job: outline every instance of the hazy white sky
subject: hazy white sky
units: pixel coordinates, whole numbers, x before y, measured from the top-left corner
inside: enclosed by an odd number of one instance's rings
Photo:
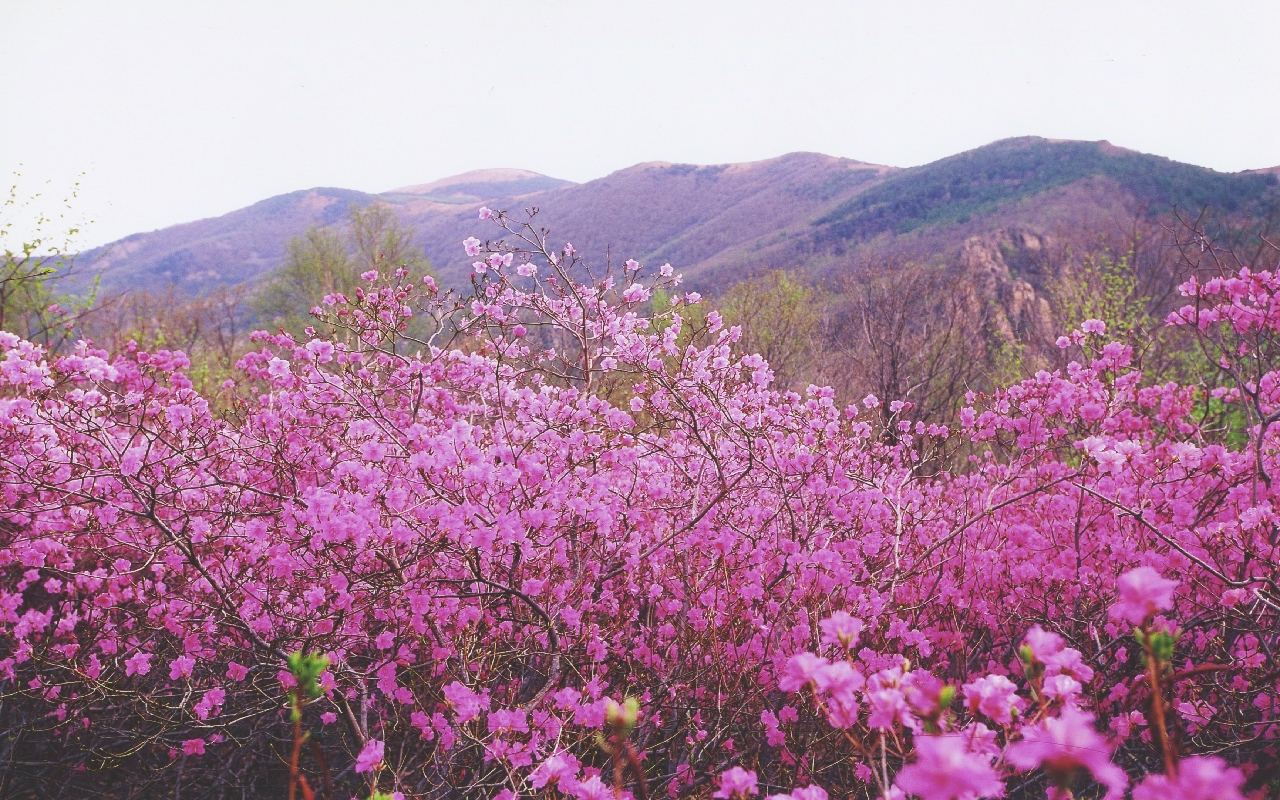
[[[754,160],[805,150],[907,167],[1017,134],[1100,140],[1228,171],[1280,165],[1280,3],[1274,2],[898,2],[699,2],[432,2],[289,2],[0,0],[0,174],[21,169],[25,188],[51,180],[54,194],[85,172],[77,210],[93,221],[81,243],[88,246],[183,221],[220,214],[273,195],[318,185],[380,191],[485,167],[520,167],[580,182],[647,160],[706,163]]]

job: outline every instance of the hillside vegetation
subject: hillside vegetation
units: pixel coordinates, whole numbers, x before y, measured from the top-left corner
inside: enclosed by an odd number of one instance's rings
[[[313,226],[341,225],[351,207],[386,202],[410,230],[444,286],[466,287],[472,264],[455,243],[476,232],[475,210],[482,205],[516,210],[538,207],[540,225],[571,241],[590,262],[602,266],[612,253],[678,265],[693,286],[713,294],[760,269],[792,269],[837,276],[880,254],[902,252],[951,260],[967,238],[1013,227],[1027,227],[1060,237],[1080,219],[1115,219],[1126,214],[1161,219],[1176,207],[1194,215],[1206,206],[1226,214],[1247,212],[1262,217],[1274,210],[1278,191],[1274,173],[1225,174],[1096,142],[1066,142],[1028,137],[999,142],[906,171],[811,153],[796,153],[760,162],[706,166],[657,162],[641,164],[580,185],[519,170],[486,170],[376,195],[337,189],[314,189],[282,195],[220,217],[133,236],[80,256],[86,271],[100,273],[104,291],[159,290],[169,283],[196,296],[218,287],[261,280],[284,261],[287,240]]]
[[[1177,207],[1193,213],[1207,206],[1229,213],[1239,212],[1265,199],[1275,201],[1276,176],[1265,174],[1226,174],[1160,157],[1121,149],[1104,142],[1056,141],[1033,137],[1009,139],[894,174],[815,221],[826,228],[830,237],[861,240],[884,232],[905,233],[925,225],[962,223],[1012,202],[1096,175],[1111,179],[1149,213],[1165,213]]]

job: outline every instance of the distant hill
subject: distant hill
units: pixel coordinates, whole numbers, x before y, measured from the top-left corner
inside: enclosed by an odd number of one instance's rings
[[[795,153],[760,162],[706,166],[657,162],[643,163],[581,185],[515,169],[483,170],[374,195],[342,189],[318,188],[278,196],[219,217],[135,235],[82,255],[81,263],[101,273],[104,290],[158,289],[172,283],[193,294],[262,277],[280,264],[288,239],[312,225],[340,224],[351,204],[361,206],[379,199],[392,205],[405,223],[418,230],[418,240],[445,283],[464,284],[471,268],[458,243],[467,236],[492,237],[498,229],[475,218],[480,204],[512,211],[538,207],[538,224],[551,230],[554,242],[570,241],[594,262],[635,258],[646,264],[670,261],[705,291],[714,292],[753,271],[793,266],[824,274],[840,271],[858,251],[890,250],[955,258],[970,237],[1016,228],[1048,231],[1128,214],[1163,215],[1175,207],[1196,211],[1207,205],[1230,213],[1278,202],[1277,169],[1228,174],[1119,148],[1105,142],[1062,141],[1025,137],[1005,140],[918,167],[901,169],[811,153]]]
[[[1097,176],[1113,180],[1119,189],[1150,209],[1213,207],[1231,214],[1261,199],[1277,184],[1274,174],[1226,174],[1116,147],[1107,142],[1058,141],[1029,137],[1004,140],[919,167],[901,171],[853,199],[843,203],[815,222],[833,239],[864,239],[885,232],[906,233],[923,226],[961,223],[995,211],[1003,205]]]

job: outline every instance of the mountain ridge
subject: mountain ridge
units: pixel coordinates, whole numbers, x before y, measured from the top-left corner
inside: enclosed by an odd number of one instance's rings
[[[831,274],[854,254],[893,248],[909,253],[927,247],[955,255],[967,237],[1010,225],[1044,226],[1121,213],[1163,213],[1174,207],[1209,205],[1233,212],[1276,201],[1279,167],[1226,174],[1107,143],[1016,137],[906,169],[799,151],[760,161],[702,165],[655,161],[640,163],[581,184],[515,168],[478,170],[376,194],[320,186],[276,196],[224,215],[136,234],[81,255],[91,273],[100,273],[106,292],[157,288],[169,282],[194,295],[218,286],[259,280],[280,264],[288,240],[312,225],[341,225],[349,206],[386,201],[415,235],[445,284],[465,285],[471,268],[458,243],[467,237],[498,233],[475,218],[482,203],[516,213],[537,207],[536,225],[549,228],[555,241],[571,241],[594,263],[633,257],[645,263],[671,261],[693,282],[712,290],[756,270],[786,267]]]

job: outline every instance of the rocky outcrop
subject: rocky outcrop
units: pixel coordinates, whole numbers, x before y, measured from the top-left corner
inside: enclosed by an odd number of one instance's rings
[[[984,320],[989,335],[1005,340],[1040,347],[1053,342],[1054,334],[1051,311],[1044,289],[1050,277],[1049,253],[1053,243],[1051,238],[1028,229],[1014,229],[968,238],[961,247],[957,266],[962,272],[966,304],[971,312]]]

